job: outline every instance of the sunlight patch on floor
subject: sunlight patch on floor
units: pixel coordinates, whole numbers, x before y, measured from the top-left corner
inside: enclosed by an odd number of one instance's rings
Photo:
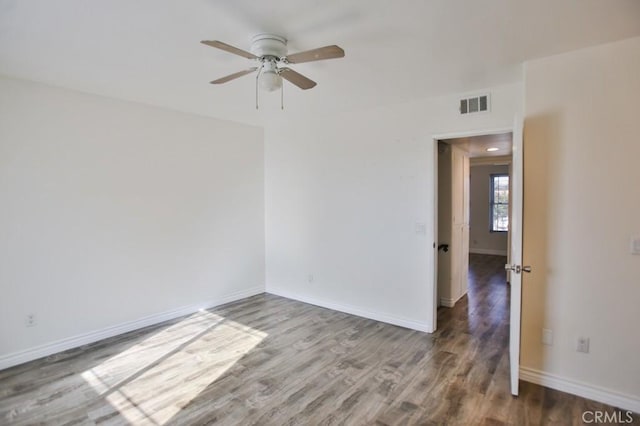
[[[169,327],[96,366],[82,373],[82,377],[131,424],[164,424],[264,339],[268,334],[207,311],[201,311]],[[89,414],[93,419],[104,418],[113,414],[111,407],[104,407]]]

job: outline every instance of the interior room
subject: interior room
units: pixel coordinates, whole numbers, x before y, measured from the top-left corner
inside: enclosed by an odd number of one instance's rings
[[[162,0],[92,2],[84,0],[0,0],[0,424],[229,424],[623,424],[640,422],[640,340],[628,332],[640,319],[640,221],[637,102],[640,91],[640,2],[631,0],[369,2]]]

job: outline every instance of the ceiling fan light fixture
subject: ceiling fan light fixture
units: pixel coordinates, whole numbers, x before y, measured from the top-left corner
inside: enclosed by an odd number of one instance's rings
[[[260,88],[266,91],[271,92],[280,89],[282,86],[282,77],[274,70],[266,70],[268,71],[263,71],[260,75],[258,80]]]
[[[271,92],[280,89],[282,86],[282,77],[279,75],[277,63],[275,59],[271,59],[263,62],[262,68],[258,77],[258,84],[260,88],[266,91]]]

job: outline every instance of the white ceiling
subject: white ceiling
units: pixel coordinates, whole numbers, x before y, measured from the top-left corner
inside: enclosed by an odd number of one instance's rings
[[[512,153],[512,132],[507,133],[459,138],[448,139],[443,142],[456,146],[469,153],[469,158],[497,157],[510,156]],[[487,152],[487,148],[498,148],[498,151]]]
[[[233,0],[0,0],[0,73],[75,89],[194,113],[258,124],[271,114],[279,114],[279,94],[264,94],[259,113],[254,110],[254,80],[248,76],[219,87],[207,84],[210,80],[248,67],[250,61],[200,44],[201,39],[218,39],[248,50],[251,36],[261,32],[273,32],[289,38],[290,53],[335,43],[346,49],[346,58],[298,65],[295,69],[318,82],[318,87],[305,92],[288,84],[285,91],[285,109],[313,113],[386,104],[515,82],[521,79],[520,65],[523,61],[592,45],[640,35],[640,0],[440,0],[436,1],[334,0]]]

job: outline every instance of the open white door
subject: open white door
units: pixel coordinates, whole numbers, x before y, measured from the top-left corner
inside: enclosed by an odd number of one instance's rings
[[[523,218],[523,122],[521,117],[516,114],[513,130],[511,184],[511,212],[510,225],[511,241],[510,264],[506,264],[506,269],[510,272],[510,339],[509,344],[510,350],[511,393],[517,397],[519,390],[519,370],[520,348],[521,316],[521,303],[522,271],[529,272],[531,267],[522,267],[522,246],[523,234],[522,230]]]

